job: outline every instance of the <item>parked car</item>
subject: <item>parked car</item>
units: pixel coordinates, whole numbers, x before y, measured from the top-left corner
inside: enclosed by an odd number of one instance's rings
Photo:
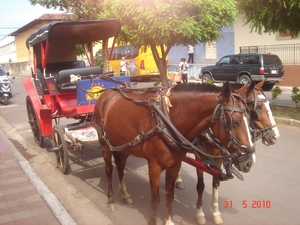
[[[276,83],[284,79],[284,68],[282,63],[280,59],[277,55],[271,54],[234,54],[232,55],[227,55],[221,58],[216,64],[212,66],[202,67],[199,77],[204,82],[207,80],[211,80],[215,82],[223,82],[230,81],[228,82],[247,83],[253,80],[258,82],[264,80],[266,77],[267,79],[263,87],[263,90],[267,91],[271,90]]]

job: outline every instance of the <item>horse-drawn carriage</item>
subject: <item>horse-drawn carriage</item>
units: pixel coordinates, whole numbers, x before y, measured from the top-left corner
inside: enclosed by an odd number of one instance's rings
[[[149,176],[151,188],[151,200],[152,212],[149,223],[155,224],[156,211],[159,201],[159,176],[162,171],[166,169],[166,219],[171,224],[171,207],[174,196],[174,183],[182,161],[189,163],[198,169],[214,175],[218,180],[229,179],[232,175],[234,165],[241,171],[248,172],[252,166],[254,150],[250,129],[248,125],[248,103],[251,107],[250,115],[260,133],[265,132],[265,141],[272,144],[276,135],[272,124],[269,119],[264,97],[258,97],[253,84],[246,85],[233,92],[228,82],[221,88],[210,85],[192,84],[184,84],[167,87],[153,85],[148,88],[141,86],[135,87],[128,76],[113,76],[113,74],[103,72],[100,67],[94,65],[93,50],[93,43],[101,41],[105,54],[109,59],[108,38],[116,38],[121,28],[120,22],[114,19],[97,21],[53,22],[40,28],[29,37],[26,42],[27,48],[32,51],[33,58],[32,77],[23,79],[24,86],[28,94],[26,101],[29,123],[37,144],[42,147],[46,137],[52,137],[53,147],[57,160],[57,166],[65,174],[69,165],[68,153],[70,149],[81,149],[81,144],[71,131],[81,130],[99,140],[100,145],[108,149],[102,152],[108,179],[108,211],[115,211],[114,202],[112,197],[111,176],[111,157],[114,156],[119,175],[121,192],[123,197],[128,203],[132,202],[127,192],[123,178],[126,159],[131,154],[147,159],[149,166]],[[91,64],[87,66],[85,61],[77,60],[76,46],[81,44],[89,55],[87,61]],[[58,122],[61,117],[75,119],[77,122],[61,126]],[[185,156],[188,150],[195,153],[198,160]],[[220,161],[216,164],[215,160],[223,160],[225,165],[226,173],[222,172]],[[222,149],[218,153],[208,150],[209,148]],[[259,116],[268,121],[261,122]],[[200,162],[205,158],[206,163]],[[56,124],[52,124],[53,119]]]
[[[66,131],[89,128],[96,100],[98,92],[105,87],[111,87],[129,81],[129,77],[116,77],[106,76],[98,77],[104,73],[99,66],[95,66],[93,55],[93,47],[97,43],[101,42],[106,49],[106,55],[109,56],[107,45],[109,38],[113,38],[117,36],[121,28],[120,22],[115,19],[110,19],[99,21],[65,21],[53,22],[43,26],[27,38],[26,45],[30,53],[32,60],[32,78],[27,78],[23,79],[23,84],[28,94],[26,101],[29,123],[34,136],[35,142],[42,147],[46,137],[52,137],[55,152],[57,157],[59,169],[65,174],[68,166],[68,148],[77,149],[81,147],[70,135],[66,135]],[[77,60],[76,48],[79,46],[87,52],[86,60]],[[75,119],[75,122],[64,127],[59,125],[58,122],[61,117]],[[75,78],[78,82],[71,82],[70,76]],[[76,87],[76,84],[80,85],[81,89]],[[52,121],[57,123],[53,126]]]

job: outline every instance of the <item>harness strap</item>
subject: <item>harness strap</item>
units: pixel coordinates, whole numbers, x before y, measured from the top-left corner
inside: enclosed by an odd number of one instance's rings
[[[164,122],[173,130],[176,135],[176,138],[181,145],[181,146],[185,146],[185,148],[190,149],[192,149],[199,153],[205,155],[203,156],[214,158],[218,158],[231,157],[230,155],[228,156],[215,156],[208,154],[204,148],[201,146],[199,144],[197,148],[191,141],[190,141],[185,138],[177,129],[165,115],[158,106],[156,102],[150,101],[149,104],[151,104],[155,109]]]
[[[227,149],[223,147],[221,143],[213,134],[212,130],[210,128],[201,135],[213,146],[219,149],[221,153],[223,156],[227,155],[231,155],[230,154]],[[226,174],[222,175],[227,179],[221,180],[222,181],[230,179],[233,179],[233,177],[232,173],[237,176],[240,180],[243,180],[243,176],[232,166],[233,162],[232,158],[224,158],[223,161],[223,165],[225,169],[226,173]]]
[[[118,146],[114,146],[112,145],[107,137],[106,133],[96,124],[93,124],[94,128],[102,133],[102,138],[106,143],[110,151],[116,152],[117,151],[121,151],[131,147],[133,147],[140,143],[141,142],[149,138],[155,134],[156,132],[160,130],[159,126],[157,126],[153,128],[145,133],[142,133],[138,135],[131,141],[125,144]]]

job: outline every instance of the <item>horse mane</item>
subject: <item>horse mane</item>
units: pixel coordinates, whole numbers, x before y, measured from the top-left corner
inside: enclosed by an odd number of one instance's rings
[[[230,85],[232,89],[233,90],[237,90],[244,86],[246,84],[236,83],[231,83]]]
[[[176,93],[179,92],[198,92],[205,93],[209,92],[214,93],[220,93],[221,89],[221,87],[209,84],[203,83],[183,83],[176,85],[172,90],[172,92]]]

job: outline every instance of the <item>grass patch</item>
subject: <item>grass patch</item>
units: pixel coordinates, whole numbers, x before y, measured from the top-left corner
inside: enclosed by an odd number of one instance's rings
[[[274,108],[272,108],[272,112],[274,117],[277,117],[290,119],[299,120],[300,122],[300,109],[295,108],[297,107],[291,107],[275,105],[277,106]]]

